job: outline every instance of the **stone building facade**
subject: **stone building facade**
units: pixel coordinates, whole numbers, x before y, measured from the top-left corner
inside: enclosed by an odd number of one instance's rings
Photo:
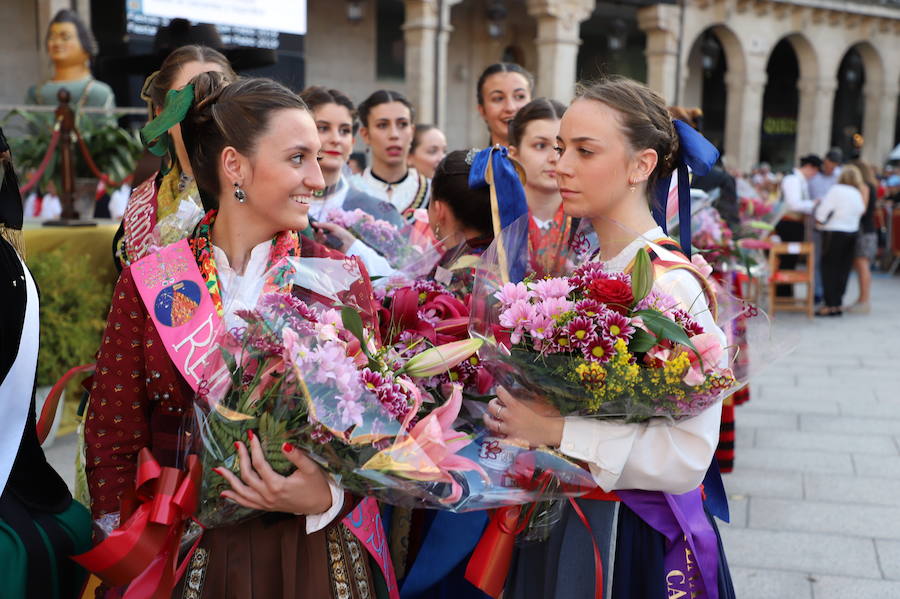
[[[357,103],[377,88],[397,89],[407,94],[417,107],[417,121],[438,124],[445,129],[451,147],[482,146],[489,136],[476,110],[475,85],[482,68],[501,59],[519,62],[537,76],[536,93],[565,101],[571,98],[576,80],[604,73],[621,73],[645,81],[674,104],[703,107],[706,117],[704,132],[721,147],[731,164],[745,170],[766,159],[783,171],[805,152],[823,153],[834,144],[849,150],[856,133],[864,139],[863,157],[878,164],[899,141],[898,100],[900,93],[900,0],[681,0],[667,4],[647,0],[308,0],[308,32],[305,38],[305,83],[327,85],[346,91]],[[4,78],[0,103],[18,104],[28,86],[48,75],[48,65],[43,42],[45,24],[58,9],[75,5],[88,18],[92,0],[10,0],[0,3],[0,22],[17,23],[0,42]]]
[[[710,136],[722,147],[731,164],[747,171],[762,158],[787,168],[797,156],[810,152],[823,153],[832,145],[848,145],[853,133],[862,133],[864,159],[880,163],[898,141],[897,102],[900,91],[900,3],[826,0],[682,0],[679,4],[617,3],[578,0],[363,0],[361,20],[352,23],[334,3],[311,1],[307,45],[308,82],[342,87],[358,101],[372,90],[386,86],[406,92],[418,108],[418,121],[437,123],[446,129],[452,148],[486,143],[487,135],[475,107],[475,83],[483,67],[504,58],[517,60],[537,76],[537,94],[568,101],[578,76],[621,71],[643,79],[673,104],[702,107],[710,116]],[[387,35],[381,22],[382,5],[402,5],[403,75],[379,78],[375,68],[377,37]],[[603,47],[593,71],[585,57],[596,60],[597,42],[622,49],[626,42],[614,38],[618,29],[644,56],[632,51],[630,63],[622,64]],[[719,64],[709,69],[710,56],[719,52]]]

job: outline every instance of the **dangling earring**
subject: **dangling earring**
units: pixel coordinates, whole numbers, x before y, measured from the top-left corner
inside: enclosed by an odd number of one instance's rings
[[[241,188],[237,182],[234,182],[234,196],[238,203],[242,204],[246,202],[246,194],[242,188]]]
[[[631,179],[629,179],[629,189],[630,193],[634,193],[636,190],[636,182]]]

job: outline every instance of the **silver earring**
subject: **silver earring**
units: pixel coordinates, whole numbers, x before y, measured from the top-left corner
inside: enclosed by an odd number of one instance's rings
[[[237,182],[233,182],[234,188],[234,196],[237,201],[242,204],[246,202],[246,194],[242,188],[241,188]]]

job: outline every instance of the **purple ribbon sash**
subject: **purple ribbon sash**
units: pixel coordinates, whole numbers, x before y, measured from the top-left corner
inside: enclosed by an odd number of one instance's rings
[[[649,525],[667,538],[665,562],[667,597],[691,599],[698,597],[718,599],[718,544],[716,535],[704,511],[701,492],[699,488],[690,492],[678,495],[653,491],[616,491],[620,499]]]

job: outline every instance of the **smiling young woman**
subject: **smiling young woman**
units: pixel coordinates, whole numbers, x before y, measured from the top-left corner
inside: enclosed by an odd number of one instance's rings
[[[304,291],[265,274],[285,256],[345,258],[296,233],[307,227],[310,199],[326,185],[317,161],[321,145],[314,118],[298,95],[269,79],[243,79],[230,84],[222,73],[206,72],[196,76],[182,93],[192,95],[182,126],[184,145],[207,213],[190,238],[163,249],[196,262],[199,279],[228,329],[240,325],[239,308],[255,306],[262,293],[274,289],[299,293]],[[239,443],[241,478],[223,472],[232,489],[223,495],[239,504],[269,513],[240,524],[207,530],[181,584],[188,587],[183,596],[214,598],[230,596],[319,599],[336,596],[335,580],[341,579],[343,597],[364,598],[373,584],[365,550],[337,528],[355,501],[303,453],[286,444],[281,451],[298,468],[289,476],[279,476],[267,465],[256,436],[249,435],[247,444]],[[183,427],[193,419],[193,389],[171,356],[137,288],[147,269],[127,266],[119,277],[91,392],[85,427],[87,477],[94,517],[118,510],[121,494],[134,485],[137,453],[147,446],[161,466],[175,466]],[[172,103],[182,105],[184,96]]]
[[[361,127],[360,135],[371,151],[372,163],[354,180],[364,191],[377,198],[390,202],[408,219],[412,217],[414,209],[426,207],[430,194],[430,181],[426,176],[407,164],[414,134],[414,110],[411,103],[399,92],[378,89],[358,106]]]
[[[489,145],[508,145],[509,126],[517,112],[531,100],[534,87],[534,76],[525,69],[516,63],[496,63],[487,67],[479,77],[476,88],[478,111],[488,128],[490,136]]]

